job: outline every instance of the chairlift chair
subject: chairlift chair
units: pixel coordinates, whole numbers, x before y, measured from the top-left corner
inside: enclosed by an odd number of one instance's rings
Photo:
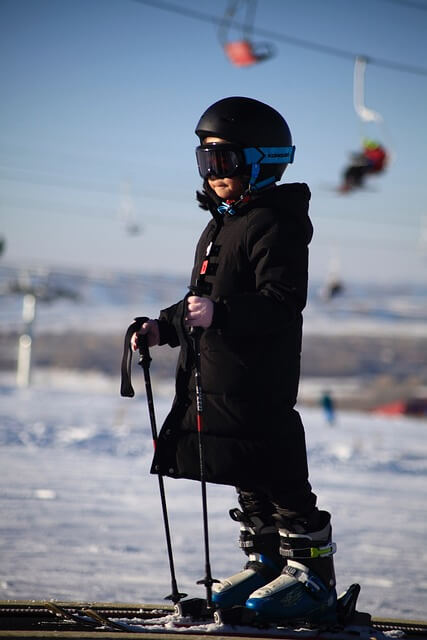
[[[259,43],[255,44],[251,39],[256,6],[256,0],[232,0],[229,3],[218,31],[218,37],[222,47],[228,59],[234,66],[241,67],[247,67],[271,58],[275,53],[272,45],[268,43]],[[232,20],[240,4],[246,4],[246,20],[242,30],[242,37],[235,40],[229,39],[229,31]]]
[[[365,176],[381,174],[390,163],[391,151],[382,142],[384,135],[378,136],[381,142],[366,135],[365,131],[367,123],[373,123],[378,128],[385,129],[384,120],[381,114],[366,106],[364,101],[365,73],[368,61],[367,57],[357,56],[355,59],[353,81],[353,105],[362,127],[362,150],[353,155],[352,163],[345,171],[343,182],[338,188],[338,192],[346,193],[362,187]]]

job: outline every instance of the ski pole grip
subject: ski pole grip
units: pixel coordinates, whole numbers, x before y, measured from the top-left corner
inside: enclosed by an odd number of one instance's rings
[[[131,339],[133,334],[141,329],[142,325],[150,318],[146,317],[137,317],[131,325],[127,329],[124,340],[124,346],[121,367],[121,388],[120,392],[122,397],[134,397],[135,393],[131,381],[131,368],[132,356]],[[148,350],[148,342],[147,344],[147,352]]]
[[[203,288],[196,284],[197,285],[192,285],[188,286],[188,288],[191,294],[197,296],[202,297],[204,292],[203,289]]]
[[[138,335],[138,348],[140,355],[140,362],[141,364],[145,362],[148,366],[152,359],[150,355],[148,343],[148,335]]]
[[[202,287],[201,287],[196,284],[197,285],[192,285],[188,286],[188,288],[191,294],[196,296],[203,297],[203,291]],[[192,337],[196,337],[196,335],[200,335],[201,334],[203,329],[200,327],[191,327],[187,330]]]

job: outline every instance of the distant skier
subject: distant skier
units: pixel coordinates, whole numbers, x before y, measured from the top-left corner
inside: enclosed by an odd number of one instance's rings
[[[346,193],[355,189],[364,187],[366,176],[383,172],[387,163],[387,152],[381,144],[372,140],[364,140],[362,152],[352,154],[352,160],[350,164],[345,170],[343,174],[343,180],[338,190],[342,193]]]
[[[327,391],[324,391],[321,397],[321,404],[323,408],[327,422],[332,426],[335,422],[336,417],[335,404],[331,392]]]
[[[321,298],[326,301],[330,301],[340,295],[346,290],[342,281],[339,277],[331,277],[324,287],[320,292]]]
[[[248,559],[245,569],[213,586],[213,602],[222,608],[241,604],[272,619],[303,619],[316,623],[336,622],[336,594],[330,514],[315,507],[317,499],[309,483],[304,428],[299,414],[295,409],[299,381],[302,332],[302,313],[307,297],[308,246],[312,237],[312,225],[308,215],[310,192],[305,183],[276,184],[295,155],[290,131],[284,118],[270,106],[248,97],[230,97],[218,101],[204,112],[195,130],[201,142],[196,151],[199,172],[203,180],[203,192],[196,194],[201,207],[213,215],[199,239],[190,284],[198,288],[198,295],[191,294],[143,324],[140,333],[147,336],[149,345],[181,346],[177,368],[175,401],[159,435],[152,472],[178,478],[200,479],[195,386],[195,356],[188,328],[201,326],[201,367],[203,386],[203,440],[206,481],[236,486],[241,509],[232,509],[229,515],[240,524],[240,545]],[[132,336],[132,348],[137,350],[138,332]]]

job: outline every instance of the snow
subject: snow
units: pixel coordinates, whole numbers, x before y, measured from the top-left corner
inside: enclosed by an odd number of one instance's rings
[[[1,524],[0,529],[0,599],[47,599],[128,602],[160,602],[171,590],[157,478],[148,474],[152,455],[151,431],[142,380],[135,377],[136,398],[120,398],[119,381],[92,374],[53,371],[36,373],[32,387],[18,390],[11,376],[4,374],[0,379],[0,462],[2,471],[0,485]],[[335,557],[339,592],[355,581],[363,585],[358,607],[375,615],[421,619],[427,612],[427,552],[425,546],[427,506],[427,421],[341,412],[335,425],[330,427],[320,410],[299,407],[306,427],[311,478],[321,508],[331,510],[338,552]],[[203,541],[200,486],[197,482],[165,479],[178,587],[191,596],[203,596],[203,588],[195,584],[204,574]],[[234,488],[208,485],[208,499],[212,573],[218,579],[241,569],[244,559],[237,545],[238,527],[228,516],[228,510],[236,505]],[[157,421],[159,426],[170,406],[173,381],[153,380]]]
[[[31,388],[16,389],[13,372],[0,374],[0,599],[47,599],[128,602],[161,602],[171,589],[157,479],[149,473],[152,454],[152,440],[141,369],[136,368],[133,381],[137,396],[132,399],[119,397],[120,381],[91,371],[36,370]],[[320,506],[333,514],[334,539],[339,548],[335,557],[339,593],[356,581],[362,585],[359,608],[375,615],[420,619],[427,616],[427,553],[425,542],[427,515],[427,419],[391,418],[342,411],[331,427],[320,410],[300,406],[307,436],[311,481]],[[177,277],[110,273],[46,272],[0,267],[0,331],[21,326],[22,296],[10,293],[13,282],[77,293],[78,302],[63,297],[50,304],[38,304],[35,332],[86,330],[123,334],[134,316],[154,314],[186,293],[186,281]],[[427,336],[427,292],[426,287],[393,289],[349,286],[344,296],[325,304],[312,293],[305,317],[305,333]],[[195,583],[204,575],[203,540],[200,485],[196,482],[165,479],[178,587],[191,596],[204,596],[203,588]],[[228,517],[228,510],[236,506],[234,488],[208,485],[208,499],[212,573],[217,579],[232,574],[243,566],[244,558],[238,547],[238,525]],[[152,379],[156,412],[159,428],[171,404],[174,380]],[[303,379],[302,389],[315,382]],[[346,384],[357,385],[357,380],[347,380]]]

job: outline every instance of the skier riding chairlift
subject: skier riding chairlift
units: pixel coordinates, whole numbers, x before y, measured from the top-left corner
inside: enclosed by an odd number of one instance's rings
[[[234,0],[234,2],[230,2],[226,10],[218,31],[218,37],[222,47],[231,63],[238,67],[246,67],[266,60],[270,58],[275,54],[272,45],[265,43],[259,43],[256,45],[250,40],[250,34],[252,30],[256,4],[256,0],[244,0],[246,3],[246,21],[243,28],[242,37],[236,40],[228,40],[228,33],[231,21],[235,14],[240,3],[240,0]]]
[[[348,167],[344,171],[342,184],[339,188],[339,192],[346,193],[356,188],[363,188],[365,179],[369,175],[382,173],[385,169],[388,159],[388,154],[384,147],[377,141],[365,139],[362,144],[362,151],[352,155],[352,160]]]
[[[387,165],[389,158],[389,153],[380,142],[365,137],[362,141],[362,151],[352,154],[352,159],[350,163],[343,172],[343,179],[342,183],[338,188],[339,193],[345,193],[364,186],[365,177],[369,175],[382,173]],[[364,82],[367,59],[360,57],[356,57],[354,71],[353,91],[354,107],[357,115],[363,123],[373,122],[378,123],[383,123],[382,115],[365,106],[364,101]]]

